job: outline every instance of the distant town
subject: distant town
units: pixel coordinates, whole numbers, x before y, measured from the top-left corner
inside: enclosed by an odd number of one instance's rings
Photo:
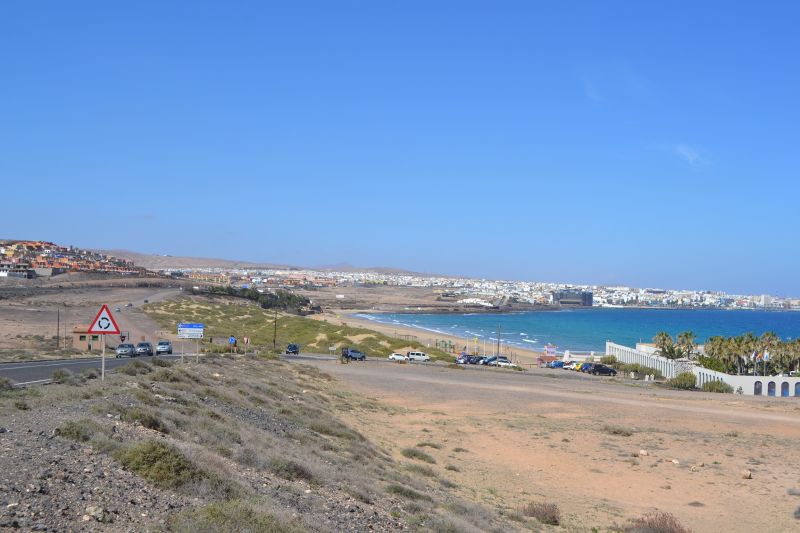
[[[147,273],[146,269],[135,266],[132,261],[77,248],[72,246],[61,246],[50,242],[38,241],[24,241],[0,240],[0,277],[27,279],[42,277],[50,277],[70,272],[101,273],[123,275],[139,275]]]
[[[474,308],[498,308],[510,303],[537,306],[622,307],[756,309],[800,310],[800,298],[784,298],[767,295],[738,295],[717,291],[707,291],[552,283],[525,281],[495,280],[366,271],[341,271],[287,268],[262,269],[214,268],[165,268],[153,273],[129,260],[71,246],[62,246],[49,242],[0,240],[0,278],[7,277],[25,278],[50,277],[69,272],[81,272],[135,276],[155,275],[186,280],[202,285],[224,285],[261,290],[280,288],[297,289],[374,286],[427,288],[433,290],[440,300]]]

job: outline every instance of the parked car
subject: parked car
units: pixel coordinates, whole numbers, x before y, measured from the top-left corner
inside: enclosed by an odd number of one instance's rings
[[[388,356],[388,360],[393,361],[405,361],[407,360],[407,356],[399,353],[393,353]]]
[[[591,374],[596,375],[603,375],[616,376],[617,372],[615,369],[602,364],[595,364],[591,370]]]
[[[173,348],[170,340],[161,340],[157,343],[155,351],[157,355],[164,354],[173,354]]]
[[[134,304],[129,302],[129,303],[126,304],[125,307],[133,307]]]
[[[494,366],[498,366],[501,362],[505,363],[509,363],[510,362],[507,357],[503,356],[498,356],[500,357],[493,357],[491,361],[486,363],[488,364],[486,365]]]
[[[549,366],[552,368],[563,368],[564,364],[565,364],[564,361],[560,360],[555,360],[557,361],[552,361]]]
[[[455,363],[458,364],[469,364],[469,358],[471,357],[465,354],[462,354],[455,359]]]
[[[482,359],[479,364],[484,365],[491,365],[497,358],[497,356],[489,356],[482,358]]]
[[[483,358],[480,356],[475,355],[472,355],[468,356],[468,364],[479,364],[479,361]]]
[[[496,364],[496,366],[504,368],[515,368],[519,366],[510,361],[506,359],[504,360],[498,360]]]
[[[365,361],[366,357],[364,353],[354,349],[348,348],[342,348],[342,357],[351,360],[356,360]]]
[[[121,312],[121,308],[120,307],[116,307],[115,310],[115,312]]]
[[[286,346],[285,354],[288,354],[299,355],[300,351],[300,349],[299,345],[294,343],[291,343]]]
[[[565,370],[575,370],[577,365],[577,363],[575,362],[565,362],[562,367]]]
[[[579,366],[578,370],[581,372],[588,373],[592,371],[590,370],[594,367],[595,363],[588,362],[584,362]]]
[[[136,354],[137,356],[141,355],[146,356],[153,356],[153,345],[149,342],[141,342],[136,345]]]
[[[430,361],[430,356],[423,352],[417,351],[411,351],[406,354],[409,361]]]
[[[124,343],[118,345],[116,349],[116,358],[127,357],[136,357],[136,350],[133,344]]]

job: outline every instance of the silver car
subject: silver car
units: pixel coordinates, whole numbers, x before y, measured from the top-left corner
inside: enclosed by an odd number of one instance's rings
[[[118,345],[116,349],[116,358],[127,357],[134,357],[136,354],[136,350],[133,344],[128,344],[124,343]]]
[[[156,348],[156,355],[165,354],[172,354],[173,350],[171,342],[168,340],[162,340],[157,343]]]
[[[141,342],[136,345],[136,355],[153,356],[153,348],[151,342]]]

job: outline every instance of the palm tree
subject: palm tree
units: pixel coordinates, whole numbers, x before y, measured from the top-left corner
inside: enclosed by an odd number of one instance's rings
[[[691,359],[693,354],[696,347],[696,336],[692,331],[688,330],[679,334],[677,343],[684,356]]]
[[[653,339],[653,343],[657,346],[659,352],[663,353],[667,351],[672,345],[672,335],[671,335],[665,331],[659,331]]]

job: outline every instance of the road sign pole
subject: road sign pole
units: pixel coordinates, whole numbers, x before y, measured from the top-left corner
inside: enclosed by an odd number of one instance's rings
[[[102,344],[101,365],[101,381],[104,381],[105,375],[105,344],[106,342],[105,335],[101,335],[102,337]]]
[[[196,362],[200,363],[199,362],[199,339],[196,339]]]
[[[181,340],[181,362],[184,363],[184,352],[185,354],[184,346],[184,342],[185,341]]]

